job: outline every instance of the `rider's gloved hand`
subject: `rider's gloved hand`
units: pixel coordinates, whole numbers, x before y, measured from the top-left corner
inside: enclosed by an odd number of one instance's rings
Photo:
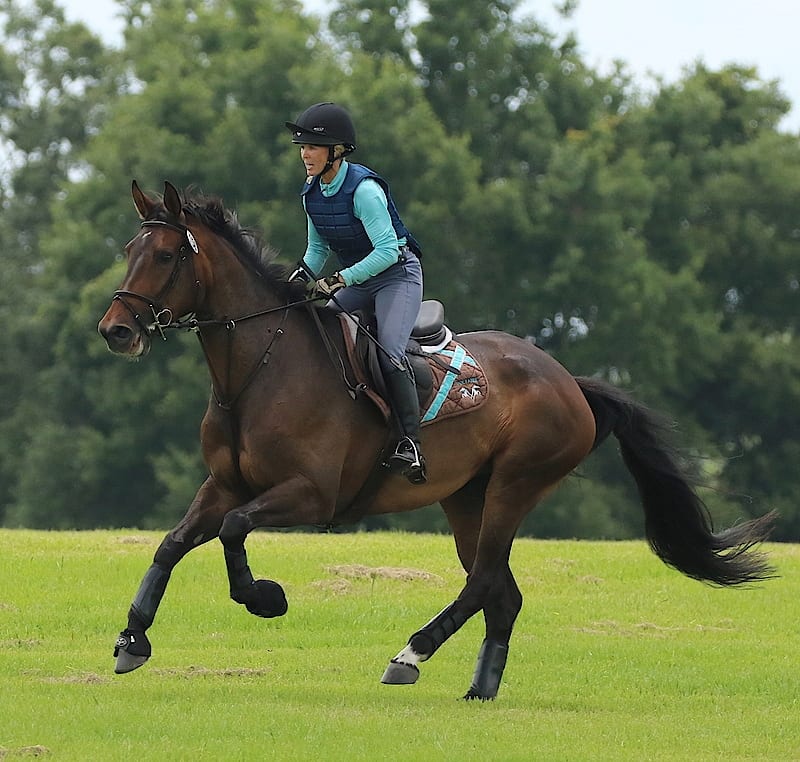
[[[346,285],[338,272],[333,275],[318,279],[314,285],[312,296],[317,297],[330,298],[338,291],[346,286]]]

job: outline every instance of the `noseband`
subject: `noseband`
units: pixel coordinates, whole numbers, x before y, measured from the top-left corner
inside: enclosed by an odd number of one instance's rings
[[[162,302],[177,281],[181,264],[188,258],[191,264],[193,281],[198,290],[201,284],[196,275],[194,260],[189,254],[190,249],[195,254],[199,254],[199,248],[196,240],[191,232],[187,227],[181,226],[158,220],[146,220],[141,223],[141,228],[161,226],[174,230],[182,234],[185,240],[180,246],[176,260],[169,277],[164,286],[155,297],[151,298],[136,292],[124,290],[118,290],[114,292],[113,299],[122,303],[142,330],[150,335],[157,332],[166,340],[164,329],[174,324],[172,309],[162,307]],[[147,323],[133,306],[129,303],[128,299],[136,299],[147,305],[152,313],[153,323]]]

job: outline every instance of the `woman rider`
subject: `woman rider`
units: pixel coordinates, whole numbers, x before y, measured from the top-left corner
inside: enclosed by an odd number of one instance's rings
[[[293,122],[284,123],[292,133],[292,142],[298,145],[307,176],[301,195],[307,218],[307,248],[300,264],[291,277],[315,281],[314,293],[330,298],[327,307],[348,312],[363,310],[375,315],[381,368],[391,397],[392,406],[403,434],[389,459],[389,465],[404,475],[415,485],[426,482],[425,462],[420,449],[419,434],[420,409],[412,372],[405,356],[405,351],[422,299],[423,283],[419,246],[400,218],[386,181],[369,168],[344,160],[356,147],[355,129],[349,114],[338,104],[327,102],[312,105]],[[340,268],[335,274],[324,278],[317,277],[332,252],[336,257]]]

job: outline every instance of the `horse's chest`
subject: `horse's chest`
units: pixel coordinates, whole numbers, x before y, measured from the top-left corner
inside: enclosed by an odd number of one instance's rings
[[[273,448],[255,441],[245,431],[234,437],[225,427],[214,421],[205,421],[203,436],[203,451],[204,459],[211,475],[220,483],[239,486],[246,484],[251,491],[258,492],[275,481],[276,475],[275,470],[280,467],[270,455]]]

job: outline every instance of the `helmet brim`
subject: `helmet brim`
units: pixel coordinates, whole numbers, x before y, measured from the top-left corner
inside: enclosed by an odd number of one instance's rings
[[[309,131],[298,125],[287,121],[285,124],[286,128],[292,132],[292,143],[297,144],[331,146],[340,144],[344,141],[328,136],[320,135],[316,133]]]

